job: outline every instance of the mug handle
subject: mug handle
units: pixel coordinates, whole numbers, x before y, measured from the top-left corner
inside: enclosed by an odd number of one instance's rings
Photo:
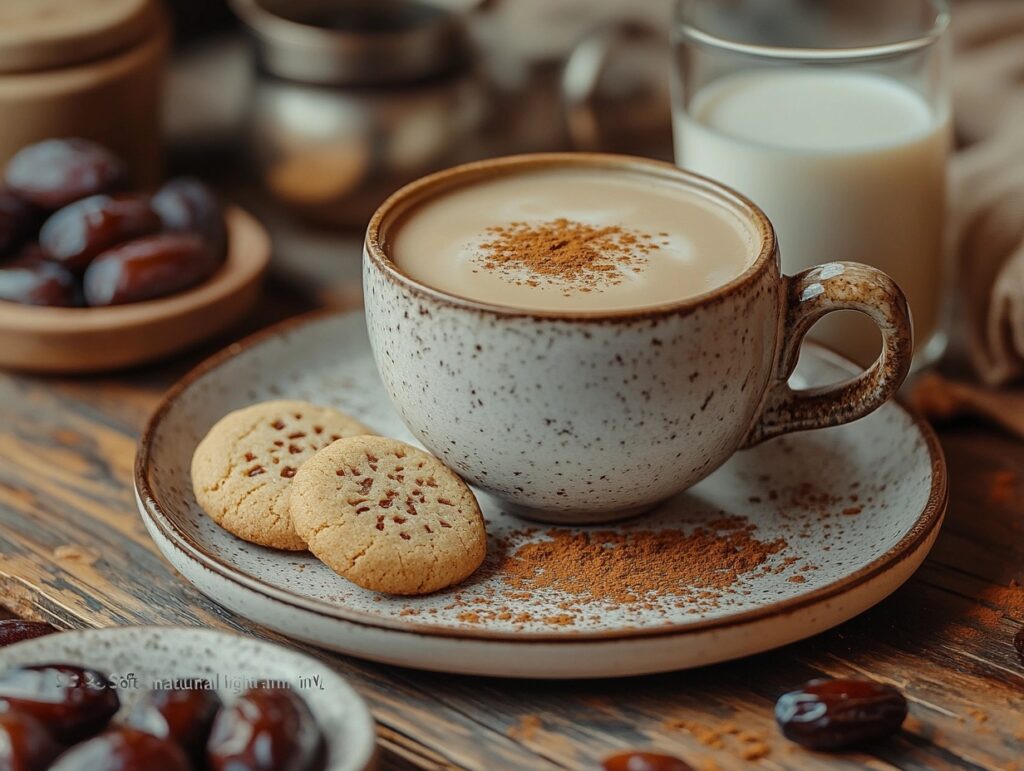
[[[833,262],[814,267],[783,279],[786,284],[786,304],[782,346],[759,416],[744,440],[742,447],[750,447],[771,438],[791,432],[842,425],[866,416],[891,398],[901,386],[909,371],[913,354],[912,322],[909,308],[902,290],[888,275],[873,267],[854,262]],[[859,375],[833,385],[799,390],[791,389],[788,381],[796,366],[803,339],[814,323],[827,314],[839,310],[855,310],[870,316],[882,333],[882,350],[876,361]]]

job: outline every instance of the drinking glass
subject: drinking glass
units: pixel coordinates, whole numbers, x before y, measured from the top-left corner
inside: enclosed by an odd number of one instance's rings
[[[789,274],[826,261],[850,260],[872,264],[895,278],[906,294],[915,320],[915,370],[937,360],[946,347],[950,289],[949,260],[945,243],[946,169],[951,143],[949,10],[946,0],[680,0],[673,26],[674,65],[673,118],[677,165],[718,180],[746,195],[766,212],[778,234],[784,272]],[[874,359],[880,345],[878,333],[868,321],[847,310],[819,322],[810,336],[863,364]]]

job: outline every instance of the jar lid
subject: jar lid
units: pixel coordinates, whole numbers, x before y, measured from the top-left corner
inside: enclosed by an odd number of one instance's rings
[[[108,56],[130,48],[148,36],[161,23],[161,13],[154,0],[1,0],[0,5],[0,73],[13,73],[37,71],[69,66]]]
[[[230,0],[230,4],[256,38],[258,59],[264,70],[276,76],[309,84],[355,86],[373,86],[416,81],[450,70],[467,59],[468,44],[461,16],[449,9],[420,0],[354,0],[342,4],[334,0]]]

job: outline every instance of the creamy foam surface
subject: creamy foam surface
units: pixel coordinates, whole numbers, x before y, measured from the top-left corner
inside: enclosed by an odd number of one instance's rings
[[[639,174],[605,169],[563,168],[519,172],[484,180],[448,191],[408,213],[387,245],[390,256],[402,272],[423,284],[472,300],[530,310],[575,311],[620,310],[665,304],[704,293],[733,280],[749,266],[761,248],[753,226],[732,210],[686,188]],[[493,240],[494,228],[505,228],[514,222],[540,226],[560,219],[600,228],[622,228],[654,246],[595,284],[538,275],[529,269],[488,268],[485,245]]]

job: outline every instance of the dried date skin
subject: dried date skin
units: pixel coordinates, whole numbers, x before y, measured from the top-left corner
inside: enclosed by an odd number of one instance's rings
[[[33,208],[5,187],[0,186],[0,258],[12,256],[18,248],[31,234],[36,223],[36,213]]]
[[[63,307],[74,307],[81,304],[81,288],[75,276],[63,266],[33,257],[24,257],[0,266],[0,300],[28,305]]]
[[[810,749],[821,750],[838,750],[880,740],[898,731],[907,715],[907,701],[894,687],[865,680],[835,679],[810,681],[800,689],[785,694],[778,699],[775,709],[776,720],[787,738]]]
[[[91,739],[70,749],[51,767],[51,771],[189,771],[192,767],[182,749],[174,742],[131,728],[118,728]]]
[[[0,712],[0,769],[7,771],[41,771],[46,770],[63,749],[40,721],[23,711]]]
[[[163,225],[168,231],[197,233],[206,239],[215,255],[222,256],[226,250],[227,235],[223,209],[218,199],[209,187],[197,179],[189,177],[179,177],[170,180],[163,185],[152,198],[152,205],[163,221]]]
[[[163,233],[133,240],[106,251],[95,258],[86,271],[83,279],[86,302],[91,306],[109,306],[149,300],[177,293],[203,282],[213,274],[219,266],[219,261],[199,235],[184,233]]]
[[[323,767],[325,746],[323,734],[303,700],[291,690],[278,688],[249,690],[217,716],[208,745],[208,764],[211,771],[318,771]]]
[[[1024,664],[1024,627],[1022,627],[1016,634],[1014,638],[1014,644],[1018,657],[1022,664]]]
[[[49,258],[76,272],[83,272],[97,255],[128,240],[158,232],[162,226],[161,218],[153,209],[147,196],[140,194],[101,194],[87,197],[64,207],[53,214],[43,224],[39,237],[40,244]]]
[[[692,767],[677,757],[668,755],[655,753],[630,751],[616,754],[605,758],[602,762],[602,771],[693,771]]]
[[[34,639],[61,631],[47,623],[14,619],[0,621],[0,648],[27,640]]]
[[[58,741],[68,744],[83,740],[103,730],[120,707],[119,697],[102,673],[70,665],[53,664],[15,667],[0,674],[0,712],[13,711],[23,712],[41,721]]]
[[[85,197],[118,189],[123,186],[127,175],[123,162],[103,146],[85,139],[69,138],[46,140],[24,147],[12,157],[7,166],[4,178],[8,188],[20,198],[35,206],[52,211]]]
[[[126,721],[127,725],[176,743],[198,763],[205,758],[205,749],[214,721],[222,706],[221,699],[213,689],[167,689],[147,692],[136,704]]]

